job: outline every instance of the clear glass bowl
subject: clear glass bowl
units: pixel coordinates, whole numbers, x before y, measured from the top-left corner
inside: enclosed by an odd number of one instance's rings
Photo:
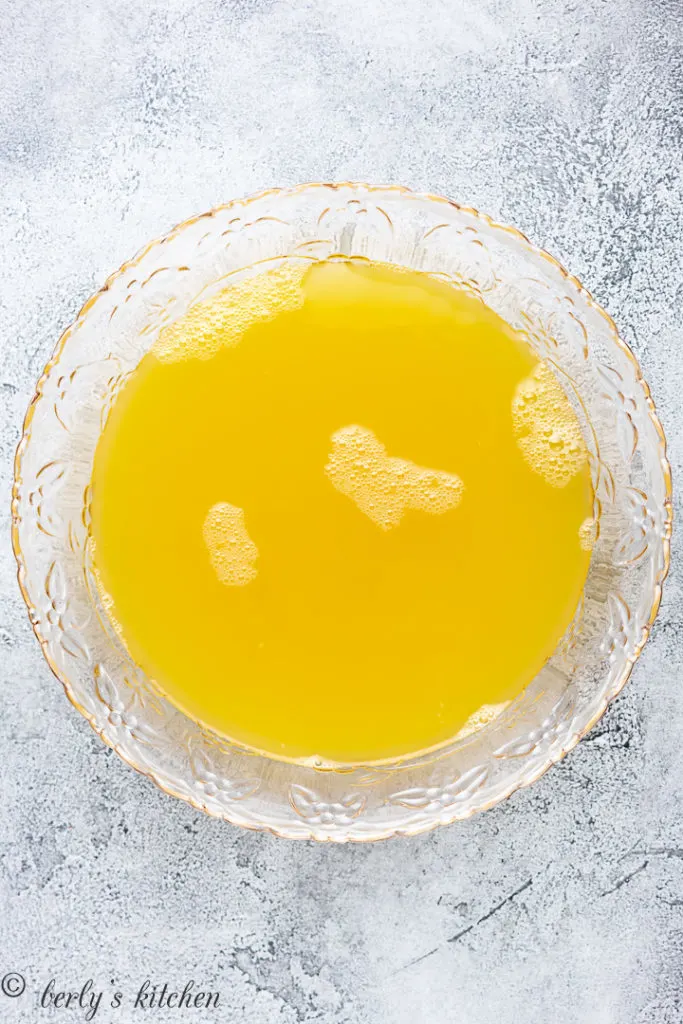
[[[70,699],[104,740],[127,762],[166,791],[219,818],[289,838],[358,842],[419,833],[486,809],[539,777],[589,730],[623,686],[652,626],[668,565],[671,518],[671,483],[663,433],[636,361],[609,318],[573,277],[520,233],[450,201],[400,188],[347,183],[304,185],[236,201],[183,223],[124,265],[85,306],[60,339],[30,405],[16,459],[12,532],[21,588],[46,658]],[[127,656],[97,601],[87,554],[89,480],[96,443],[116,391],[164,327],[198,299],[284,259],[314,261],[336,254],[366,257],[437,273],[476,293],[525,336],[541,358],[550,361],[581,419],[590,453],[595,499],[596,538],[588,578],[576,617],[549,662],[521,696],[492,724],[435,752],[387,764],[327,767],[280,761],[247,751],[198,726],[163,698]]]

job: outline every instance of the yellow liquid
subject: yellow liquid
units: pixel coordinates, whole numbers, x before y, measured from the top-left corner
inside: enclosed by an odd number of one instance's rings
[[[593,503],[586,454],[575,415],[552,373],[495,313],[461,290],[419,273],[366,262],[330,262],[271,270],[203,302],[162,333],[116,399],[95,455],[92,498],[92,542],[97,575],[113,619],[132,657],[185,713],[236,741],[285,757],[311,757],[347,762],[384,759],[432,747],[493,716],[530,682],[553,651],[575,612],[590,559],[585,540]]]

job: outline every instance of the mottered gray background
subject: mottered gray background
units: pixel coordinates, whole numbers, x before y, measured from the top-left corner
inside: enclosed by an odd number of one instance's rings
[[[16,970],[27,978],[23,997],[0,997],[2,1024],[83,1019],[83,1010],[41,1010],[36,995],[53,976],[61,988],[77,989],[89,978],[106,993],[96,1021],[219,1020],[236,1024],[491,1024],[677,1024],[683,1020],[683,637],[680,544],[674,536],[673,565],[657,625],[627,688],[584,742],[536,785],[475,820],[410,841],[343,847],[294,844],[226,826],[166,797],[107,751],[67,701],[43,661],[18,592],[9,538],[11,462],[32,388],[59,334],[105,277],[147,241],[181,220],[229,198],[277,184],[326,179],[362,179],[438,191],[514,224],[563,261],[610,311],[642,363],[667,431],[675,480],[683,457],[683,180],[683,1],[679,0],[100,0],[0,0],[0,580],[0,975]],[[145,977],[181,988],[186,979],[221,993],[218,1011],[133,1011],[132,998]],[[107,995],[118,988],[126,996],[122,1009],[105,1010]]]

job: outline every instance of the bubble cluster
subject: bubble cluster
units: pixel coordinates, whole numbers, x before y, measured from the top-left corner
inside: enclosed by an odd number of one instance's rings
[[[205,518],[203,526],[203,538],[209,553],[212,566],[220,582],[228,586],[243,586],[251,582],[258,574],[254,563],[258,557],[258,549],[250,537],[246,529],[243,509],[227,503],[217,503],[210,509]]]
[[[388,456],[385,448],[370,429],[351,424],[339,430],[332,437],[332,448],[325,471],[333,486],[341,493],[351,498],[360,510],[385,531],[398,525],[407,509],[418,510],[438,515],[456,507],[460,502],[464,488],[462,481],[454,474],[418,466],[406,460]]]
[[[546,362],[539,362],[531,374],[519,383],[512,401],[513,425],[517,444],[529,467],[544,478],[553,487],[564,487],[585,463],[587,456],[585,445],[577,418],[567,396]]]
[[[507,708],[510,702],[509,701],[497,704],[487,704],[483,705],[469,717],[457,734],[455,738],[460,739],[475,733],[498,718],[503,711]]]
[[[592,551],[597,538],[597,521],[590,516],[583,521],[579,529],[579,543],[582,550],[588,552]]]
[[[274,318],[278,313],[295,310],[304,304],[302,281],[306,268],[297,264],[286,264],[228,287],[212,298],[192,306],[184,316],[162,329],[151,351],[162,362],[175,362],[187,359],[208,360],[217,354],[220,349],[236,345],[246,329],[256,322]]]

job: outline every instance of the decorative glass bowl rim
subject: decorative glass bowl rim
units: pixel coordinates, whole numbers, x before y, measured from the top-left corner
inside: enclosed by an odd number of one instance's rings
[[[181,798],[199,810],[243,827],[266,831],[290,839],[288,832],[269,823],[250,825],[240,820],[233,821],[229,814],[215,811],[184,793],[179,792],[155,774],[138,764],[105,735],[78,700],[65,673],[61,672],[50,653],[48,641],[42,634],[26,581],[27,566],[20,539],[19,491],[24,453],[31,439],[32,421],[45,381],[59,361],[64,348],[75,329],[118,278],[138,265],[149,252],[198,222],[226,211],[240,211],[259,201],[320,190],[358,190],[369,194],[380,193],[443,204],[484,224],[496,232],[504,232],[533,256],[546,260],[580,295],[583,301],[605,321],[612,340],[631,364],[637,386],[641,389],[650,420],[656,431],[659,462],[665,487],[665,527],[662,538],[662,564],[654,581],[649,616],[641,636],[611,692],[588,723],[531,775],[470,814],[496,805],[518,789],[535,781],[560,760],[590,731],[625,685],[648,638],[661,601],[663,583],[670,568],[670,537],[672,521],[672,482],[665,437],[650,391],[635,354],[621,337],[614,321],[575,276],[571,275],[555,257],[533,243],[517,228],[500,223],[473,207],[462,205],[446,197],[393,184],[384,185],[353,181],[310,182],[288,187],[266,189],[216,206],[179,223],[141,248],[134,257],[124,262],[84,304],[72,322],[62,333],[38,380],[24,419],[21,437],[15,453],[12,498],[12,544],[17,564],[18,583],[29,612],[32,627],[51,671],[62,685],[69,700],[86,719],[101,739],[135,770],[148,777],[167,794]],[[397,835],[416,835],[464,817],[455,813],[449,821],[437,820],[413,829],[391,829],[366,837],[345,836],[342,841],[371,842]],[[378,764],[402,766],[407,762],[427,762],[436,758],[448,744]],[[322,772],[346,773],[360,765],[330,765],[310,763],[306,765]],[[244,748],[246,752],[270,758],[269,754]],[[304,766],[305,759],[284,760]]]

